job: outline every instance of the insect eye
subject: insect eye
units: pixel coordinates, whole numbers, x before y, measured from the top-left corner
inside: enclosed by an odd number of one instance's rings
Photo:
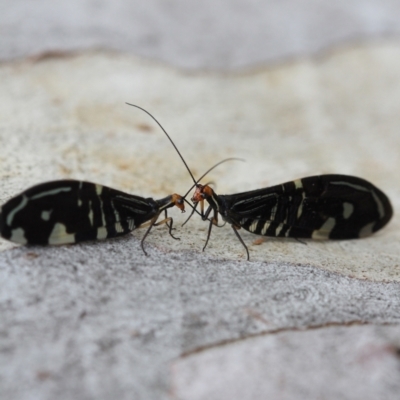
[[[204,200],[206,198],[206,194],[205,193],[201,193],[201,196]]]

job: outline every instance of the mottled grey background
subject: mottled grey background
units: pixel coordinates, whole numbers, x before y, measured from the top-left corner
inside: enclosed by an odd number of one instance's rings
[[[26,0],[0,0],[0,57],[4,60],[51,51],[80,51],[94,49],[110,49],[129,52],[136,55],[164,62],[174,66],[192,69],[227,69],[256,66],[262,64],[275,63],[289,57],[310,55],[333,46],[388,37],[400,37],[400,3],[396,0],[338,0],[333,2],[314,0],[269,1],[253,0],[205,0],[201,1],[183,0],[148,0],[144,1],[126,0],[109,1],[105,0],[75,0],[63,1],[41,0],[32,1]]]
[[[0,400],[261,399],[398,399],[400,378],[399,341],[400,299],[400,190],[398,182],[400,138],[400,1],[391,0],[322,2],[314,0],[266,1],[186,1],[182,0],[106,1],[0,0],[0,199],[1,203],[31,185],[48,179],[75,178],[96,181],[131,193],[159,198],[174,191],[184,193],[191,181],[170,145],[148,117],[122,104],[126,101],[136,102],[155,114],[173,136],[197,176],[215,162],[230,156],[246,157],[247,163],[225,164],[210,176],[222,193],[249,190],[316,173],[341,172],[367,177],[388,193],[395,209],[395,218],[384,230],[366,240],[311,243],[277,240],[258,241],[254,235],[243,233],[253,261],[244,261],[244,251],[228,227],[214,230],[208,250],[202,253],[207,227],[198,219],[181,228],[185,216],[173,211],[180,243],[169,237],[164,226],[153,230],[146,243],[149,258],[140,251],[141,229],[119,240],[48,248],[26,248],[0,240]]]

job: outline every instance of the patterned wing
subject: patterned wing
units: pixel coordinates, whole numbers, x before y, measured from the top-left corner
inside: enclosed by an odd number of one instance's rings
[[[13,242],[24,244],[42,244],[40,245],[74,243],[87,240],[94,240],[114,237],[126,234],[154,216],[157,211],[157,205],[153,200],[127,194],[123,192],[100,185],[88,182],[71,180],[60,180],[37,185],[23,192],[5,203],[1,208],[0,223],[1,236]]]
[[[389,200],[385,194],[373,185],[363,179],[351,176],[339,175],[323,175],[308,177],[269,188],[228,196],[223,196],[227,211],[226,219],[253,233],[267,236],[324,239],[346,239],[364,237],[382,228],[390,219],[393,213]]]

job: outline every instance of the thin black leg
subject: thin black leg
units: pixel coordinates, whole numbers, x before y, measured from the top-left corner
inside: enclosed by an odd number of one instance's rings
[[[239,234],[236,228],[232,225],[231,225],[234,232],[237,237],[240,241],[244,247],[247,253],[247,258],[248,262],[250,260],[248,248]]]

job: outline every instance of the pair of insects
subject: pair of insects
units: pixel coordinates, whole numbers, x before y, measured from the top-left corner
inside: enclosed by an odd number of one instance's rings
[[[351,239],[367,236],[380,229],[391,219],[393,212],[388,197],[380,190],[364,179],[343,175],[324,175],[308,177],[267,188],[230,195],[218,195],[208,184],[203,185],[198,182],[209,172],[227,159],[215,165],[198,180],[194,178],[188,166],[167,132],[152,115],[140,107],[132,105],[146,112],[162,129],[182,160],[195,185],[183,196],[173,194],[159,200],[132,195],[104,186],[84,181],[62,180],[43,183],[29,189],[9,200],[1,207],[0,222],[0,234],[4,238],[17,243],[29,245],[53,245],[111,238],[124,235],[140,227],[149,226],[140,243],[144,253],[144,241],[152,227],[165,223],[169,229],[169,234],[176,239],[172,234],[173,219],[167,216],[167,209],[176,206],[184,213],[184,203],[189,192],[195,188],[192,201],[195,205],[189,219],[200,203],[200,215],[203,220],[209,220],[209,227],[204,250],[208,243],[213,225],[218,225],[218,214],[232,226],[234,232],[244,247],[249,260],[249,251],[237,230],[241,228],[260,236],[323,239]],[[208,202],[208,208],[204,212],[204,201]],[[157,221],[164,211],[165,219]]]

